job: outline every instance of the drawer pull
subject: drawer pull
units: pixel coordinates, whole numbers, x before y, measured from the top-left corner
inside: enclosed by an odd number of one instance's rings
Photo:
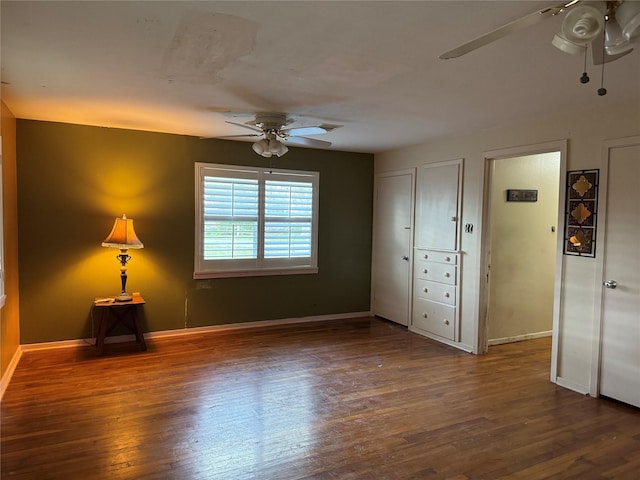
[[[428,293],[428,288],[424,287],[426,288],[423,288],[423,292],[426,293]]]
[[[446,262],[450,262],[451,260],[451,259],[448,255],[445,259]]]
[[[445,298],[449,298],[450,296],[451,295],[447,292],[445,292],[444,295]]]
[[[427,313],[424,313],[422,314],[423,318],[427,318]]]
[[[425,268],[424,270],[423,268],[423,273],[427,274],[428,272],[429,271]]]
[[[427,254],[424,254],[424,259],[428,259],[429,258]]]
[[[448,272],[447,272],[443,275],[448,278],[450,277],[450,273]],[[426,274],[426,271],[425,272]]]
[[[444,322],[445,325],[449,325],[450,324],[449,320],[445,319]]]

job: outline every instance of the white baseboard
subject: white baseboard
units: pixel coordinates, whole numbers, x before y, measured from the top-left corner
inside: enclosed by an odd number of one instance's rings
[[[442,343],[460,350],[464,351],[468,353],[473,353],[473,347],[469,346],[462,343],[456,342],[422,330],[413,328],[411,325],[407,328],[412,332],[435,341]]]
[[[560,377],[556,377],[555,383],[560,386],[574,391],[585,395],[589,394],[590,389],[588,387]]]
[[[236,330],[263,327],[324,321],[328,321],[362,317],[372,316],[371,311],[365,312],[357,312],[282,319],[237,323],[179,329],[151,332],[143,334],[145,338],[162,338],[218,331]],[[95,338],[82,339],[26,344],[21,346],[22,351],[29,351],[75,347],[89,345],[95,345]],[[128,342],[136,340],[133,334],[110,336],[105,338],[105,344]]]
[[[543,331],[539,332],[533,333],[501,338],[491,339],[488,340],[488,345],[491,346],[503,344],[523,341],[552,336],[552,331]]]
[[[7,368],[0,381],[0,400],[1,400],[18,364],[22,354],[22,350],[20,346],[19,346],[13,356]]]

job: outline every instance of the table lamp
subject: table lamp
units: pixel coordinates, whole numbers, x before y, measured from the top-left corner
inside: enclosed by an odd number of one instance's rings
[[[131,257],[128,254],[128,249],[138,249],[143,248],[143,244],[136,235],[133,225],[133,220],[128,218],[123,214],[122,218],[116,218],[113,228],[109,235],[102,243],[102,247],[112,247],[120,249],[120,253],[115,257],[121,262],[121,286],[122,290],[120,294],[113,299],[117,302],[124,302],[132,300],[132,296],[126,292],[126,283],[127,279],[126,268],[126,264]]]

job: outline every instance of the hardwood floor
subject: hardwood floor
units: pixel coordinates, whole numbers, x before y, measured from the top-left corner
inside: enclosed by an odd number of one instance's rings
[[[550,338],[493,347],[487,356],[472,356],[408,332],[405,328],[370,317],[350,320],[191,335],[148,340],[148,352],[140,352],[128,345],[110,345],[104,357],[96,357],[93,347],[25,352],[1,403],[1,475],[3,479],[225,479],[403,479],[640,479],[640,410],[605,400],[595,400],[549,383]]]

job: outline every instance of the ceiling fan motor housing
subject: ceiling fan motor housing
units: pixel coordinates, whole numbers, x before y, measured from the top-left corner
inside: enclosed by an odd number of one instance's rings
[[[286,116],[282,114],[258,114],[255,119],[255,125],[260,128],[265,132],[276,132],[280,130],[288,124]]]

